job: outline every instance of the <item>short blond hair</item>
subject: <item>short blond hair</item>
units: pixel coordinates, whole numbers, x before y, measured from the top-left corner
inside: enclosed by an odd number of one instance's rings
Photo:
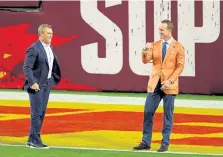
[[[43,32],[44,28],[48,28],[52,29],[52,26],[48,24],[41,24],[38,29],[38,33],[39,35]]]

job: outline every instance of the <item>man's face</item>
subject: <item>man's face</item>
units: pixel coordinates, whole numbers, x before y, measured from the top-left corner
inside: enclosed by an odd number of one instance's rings
[[[170,31],[167,27],[167,24],[165,23],[161,23],[159,26],[159,30],[160,38],[166,40],[168,40],[171,36],[171,29]]]
[[[40,36],[42,40],[45,44],[50,44],[53,36],[53,32],[51,28],[46,27],[42,30],[44,31],[40,34]]]

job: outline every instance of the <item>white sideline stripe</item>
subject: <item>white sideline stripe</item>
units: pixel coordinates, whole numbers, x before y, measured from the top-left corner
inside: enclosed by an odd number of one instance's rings
[[[70,94],[57,94],[51,93],[49,101],[68,102],[80,102],[89,103],[108,104],[117,104],[136,105],[144,105],[146,97],[145,98],[133,97],[125,97],[105,96],[90,95]],[[182,107],[201,108],[214,108],[223,109],[223,101],[203,100],[184,100],[176,99],[175,102],[175,106]],[[25,92],[0,92],[0,99],[3,100],[28,100],[28,94]],[[162,106],[162,102],[161,100],[161,104]]]
[[[139,151],[127,150],[111,149],[98,148],[94,148],[78,147],[71,147],[55,146],[50,146],[50,148],[68,149],[81,150],[91,150],[104,151],[108,151],[123,152],[131,152],[138,153],[142,152],[147,153],[156,153],[160,154],[160,152],[154,151]],[[207,155],[218,156],[222,156],[223,154],[214,154],[206,153],[208,154],[202,153],[186,152],[173,152],[167,151],[169,152],[163,152],[161,153],[170,154],[183,154],[188,155],[186,154],[202,155]],[[18,145],[8,144],[4,144],[0,143],[0,146],[6,146],[21,147],[25,147],[25,145]]]

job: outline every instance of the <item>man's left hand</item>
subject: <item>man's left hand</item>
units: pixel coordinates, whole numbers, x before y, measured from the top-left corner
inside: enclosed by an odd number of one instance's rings
[[[164,81],[160,84],[162,84],[161,90],[163,91],[169,88],[171,84],[171,81],[169,80],[165,80],[167,81]]]

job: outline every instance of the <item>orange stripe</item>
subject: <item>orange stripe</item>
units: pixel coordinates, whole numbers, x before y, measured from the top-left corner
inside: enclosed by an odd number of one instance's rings
[[[106,130],[129,131],[141,131],[142,127],[143,117],[143,112],[133,112],[111,111],[105,112],[96,112],[73,114],[57,116],[47,116],[45,120],[44,119],[43,133],[49,133],[47,134],[58,133],[77,132],[97,130]],[[30,119],[21,119],[19,120],[14,120],[0,121],[0,128],[5,128],[0,133],[0,135],[4,135],[23,136],[27,135],[27,131],[29,128]],[[181,126],[177,125],[173,127],[173,133],[192,134],[202,134],[217,133],[222,132],[222,127],[197,126],[181,125]],[[218,121],[219,116],[201,116],[203,115],[197,116],[188,114],[187,116],[184,115],[181,117],[182,114],[177,114],[174,116],[179,118],[177,119],[184,119],[182,122],[188,121],[199,122],[205,119],[209,118],[209,121]],[[154,121],[154,132],[161,132],[162,128],[162,121],[163,117],[161,113],[156,113]],[[192,116],[195,119],[191,119]]]

